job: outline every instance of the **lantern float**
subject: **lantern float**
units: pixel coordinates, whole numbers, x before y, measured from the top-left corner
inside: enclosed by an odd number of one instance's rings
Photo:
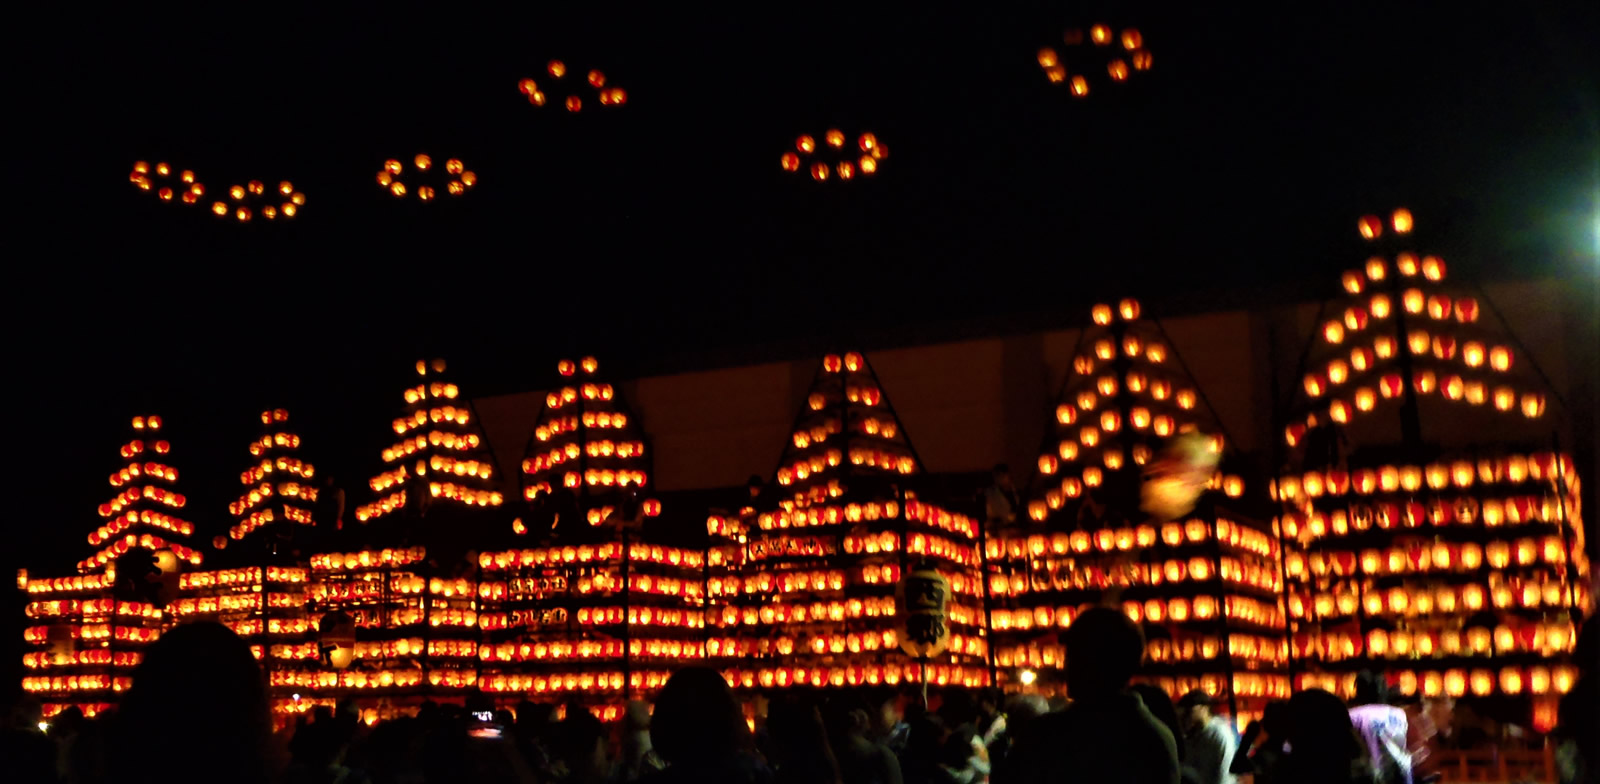
[[[273,712],[281,717],[303,709],[292,696],[306,689],[315,660],[302,637],[307,628],[309,570],[294,554],[296,532],[311,526],[320,490],[314,466],[297,457],[301,438],[291,430],[288,410],[279,408],[259,412],[260,434],[248,443],[249,463],[238,479],[243,492],[228,508],[234,522],[218,551],[232,542],[239,548],[230,553],[235,562],[248,566],[183,575],[179,588],[183,596],[172,608],[176,622],[214,621],[229,627],[249,644],[268,676]]]
[[[482,553],[479,566],[487,577],[480,589],[484,628],[494,630],[495,645],[484,652],[484,688],[514,698],[527,687],[556,699],[594,706],[599,714],[620,709],[626,700],[658,685],[663,673],[703,656],[704,600],[704,552],[659,545],[650,521],[664,513],[661,502],[651,496],[651,455],[642,429],[617,387],[606,380],[595,357],[558,361],[556,383],[544,402],[521,467],[525,511],[512,531],[528,543],[519,549]]]
[[[1340,421],[1324,398],[1302,398],[1288,434],[1291,460],[1274,484],[1287,573],[1286,600],[1296,630],[1291,646],[1308,683],[1325,676],[1348,698],[1355,670],[1407,667],[1401,691],[1429,696],[1499,694],[1519,697],[1558,693],[1544,668],[1571,655],[1572,613],[1590,607],[1588,569],[1572,458],[1552,452],[1534,454],[1493,443],[1498,436],[1518,444],[1549,441],[1548,422],[1541,381],[1518,371],[1499,326],[1480,322],[1477,296],[1447,287],[1445,262],[1414,250],[1415,217],[1403,208],[1386,218],[1371,214],[1358,220],[1356,229],[1374,255],[1341,279],[1348,310],[1365,308],[1371,318],[1352,327],[1340,345],[1317,335],[1307,359],[1311,367],[1349,367],[1344,388],[1355,388],[1357,405]],[[1348,445],[1349,453],[1305,449],[1312,443]],[[1329,418],[1344,432],[1324,432]],[[1491,655],[1495,670],[1482,668]]]
[[[1245,715],[1288,693],[1283,617],[1276,600],[1280,584],[1276,542],[1263,525],[1227,508],[1228,500],[1245,492],[1243,479],[1220,470],[1226,444],[1159,326],[1146,319],[1136,299],[1094,306],[1077,355],[1071,360],[1041,453],[1059,461],[1054,472],[1039,472],[1029,488],[1028,515],[1012,528],[988,533],[988,562],[1003,564],[1003,576],[990,580],[997,665],[1007,679],[1024,670],[1034,673],[1036,688],[1059,690],[1065,653],[1057,637],[1083,610],[1114,597],[1120,609],[1145,626],[1149,640],[1146,677],[1177,695],[1195,687],[1233,700]]]
[[[18,587],[27,594],[23,690],[39,699],[47,716],[74,705],[90,716],[107,707],[126,689],[147,645],[157,639],[169,621],[169,585],[183,568],[200,564],[203,554],[185,544],[194,536],[194,525],[185,519],[187,498],[175,489],[180,474],[171,464],[171,443],[166,439],[162,416],[134,416],[129,440],[121,446],[118,467],[107,479],[115,494],[98,508],[100,524],[86,537],[95,554],[77,563],[77,576],[53,577],[31,574]]]
[[[989,682],[976,521],[940,507],[903,489],[903,484],[922,471],[910,441],[867,358],[858,352],[825,355],[802,402],[773,479],[752,491],[748,505],[707,520],[712,547],[708,550],[705,621],[709,637],[727,641],[707,648],[707,665],[719,668],[738,689],[764,689],[812,686],[892,685],[920,682],[921,668],[903,645],[928,653],[927,680],[933,684],[983,685]],[[942,651],[927,640],[906,642],[905,615],[897,603],[896,592],[913,558],[919,560],[949,587],[944,613],[948,634]]]

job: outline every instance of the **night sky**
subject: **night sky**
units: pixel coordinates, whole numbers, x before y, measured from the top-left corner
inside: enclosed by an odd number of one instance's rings
[[[1593,2],[1483,5],[1493,13],[1338,2],[1303,17],[1304,4],[1051,3],[976,13],[981,4],[653,4],[516,3],[524,10],[466,13],[446,4],[214,3],[180,11],[51,4],[55,18],[17,21],[8,114],[22,176],[9,189],[7,333],[11,493],[5,560],[60,572],[81,557],[130,415],[164,414],[202,542],[221,528],[259,409],[287,405],[300,423],[308,458],[358,487],[375,466],[416,357],[446,355],[468,396],[539,388],[560,356],[593,352],[619,375],[808,356],[839,340],[874,347],[1079,322],[1086,302],[1133,293],[1164,312],[1326,297],[1356,257],[1355,217],[1406,204],[1461,278],[1566,277],[1592,287],[1600,173],[1600,97]],[[295,222],[237,224],[136,191],[126,177],[138,159],[195,169],[214,193],[234,181],[291,179],[309,198]],[[1154,57],[1154,70],[1078,101],[1044,79],[1034,55],[1070,25],[1137,25]],[[876,180],[817,184],[778,167],[797,134],[873,131],[892,151]],[[515,86],[557,57],[576,71],[598,66],[630,95],[620,110],[531,108]],[[482,181],[465,199],[397,203],[373,182],[383,159],[461,157]]]

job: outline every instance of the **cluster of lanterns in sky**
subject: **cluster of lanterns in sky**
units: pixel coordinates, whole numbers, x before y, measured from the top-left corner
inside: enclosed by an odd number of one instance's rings
[[[1086,32],[1081,28],[1069,28],[1062,37],[1066,48],[1059,51],[1052,47],[1041,47],[1037,53],[1037,63],[1050,83],[1067,85],[1075,97],[1084,98],[1090,94],[1091,78],[1107,78],[1114,83],[1125,83],[1133,74],[1150,70],[1153,56],[1145,46],[1141,32],[1135,28],[1124,28],[1119,35],[1107,24],[1094,24]]]
[[[585,83],[596,92],[597,101],[603,106],[616,107],[626,104],[628,95],[624,89],[609,82],[606,75],[600,69],[591,69],[586,74]],[[524,78],[517,83],[519,90],[533,106],[544,107],[550,98],[534,78]],[[568,72],[567,64],[560,60],[551,60],[546,67],[546,73],[557,86],[572,84],[564,80]],[[569,113],[579,113],[584,106],[582,96],[575,92],[567,95],[561,103]]]
[[[405,165],[398,159],[390,159],[385,161],[376,178],[378,184],[389,191],[395,198],[404,198],[412,189],[419,200],[425,202],[433,201],[438,194],[435,185],[414,182],[410,190],[401,178],[405,171]],[[465,169],[461,159],[451,158],[444,161],[443,170],[446,176],[442,186],[447,194],[460,197],[477,184],[477,176],[473,171]],[[431,157],[425,154],[417,154],[412,160],[412,165],[419,179],[433,175],[438,171]]]
[[[876,173],[882,161],[888,157],[888,148],[871,133],[860,133],[852,146],[842,130],[829,128],[822,136],[823,144],[819,147],[817,138],[805,133],[795,140],[795,152],[786,152],[779,159],[784,172],[797,173],[803,170],[808,171],[814,180],[820,182],[828,180],[832,175],[845,182],[852,179],[858,174],[870,176]],[[827,156],[832,162],[820,159]]]
[[[1063,37],[1064,50],[1044,46],[1037,51],[1037,62],[1050,82],[1066,84],[1077,97],[1085,97],[1102,69],[1111,82],[1126,82],[1133,74],[1149,70],[1153,61],[1139,30],[1129,27],[1118,32],[1103,23],[1087,28],[1069,28]],[[871,133],[861,133],[851,145],[841,130],[831,128],[823,135],[821,144],[809,134],[797,138],[794,152],[786,152],[779,159],[784,172],[808,172],[814,181],[852,180],[858,175],[873,176],[889,152]],[[517,81],[518,91],[536,108],[558,101],[570,114],[582,112],[588,94],[603,107],[619,107],[628,103],[628,93],[598,68],[571,72],[564,60],[550,60],[539,78],[526,77]],[[259,180],[228,187],[225,198],[212,201],[212,213],[246,223],[258,216],[270,220],[295,217],[305,202],[305,195],[283,180],[275,189]],[[170,164],[137,161],[128,178],[138,188],[155,193],[163,202],[177,200],[190,205],[199,204],[208,191],[189,169],[175,174]],[[388,159],[377,176],[378,184],[399,199],[413,193],[422,201],[434,200],[440,189],[459,197],[476,184],[477,176],[452,157],[443,166],[449,179],[437,184],[405,183],[400,179],[406,168],[399,159]],[[429,156],[418,154],[412,162],[417,172],[429,172],[434,166]],[[1094,60],[1094,67],[1068,66],[1068,61]]]
[[[257,214],[270,221],[279,217],[294,218],[305,201],[305,195],[286,180],[279,183],[270,195],[266,182],[252,180],[244,185],[231,185],[226,192],[228,198],[212,201],[211,212],[220,217],[234,216],[238,222],[250,222]],[[206,193],[205,186],[197,180],[193,170],[182,170],[176,176],[176,183],[169,183],[173,176],[173,168],[167,162],[158,162],[153,167],[145,161],[136,161],[129,176],[130,182],[142,190],[154,192],[160,200],[169,202],[175,199],[187,205],[197,204]],[[263,202],[281,202],[276,204]]]

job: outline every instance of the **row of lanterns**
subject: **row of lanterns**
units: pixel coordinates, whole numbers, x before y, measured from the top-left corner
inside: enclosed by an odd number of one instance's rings
[[[1460,460],[1420,465],[1393,465],[1350,471],[1337,469],[1281,477],[1269,487],[1273,500],[1294,501],[1302,497],[1313,498],[1351,494],[1369,495],[1375,493],[1416,492],[1425,486],[1435,490],[1472,488],[1475,484],[1521,484],[1529,481],[1550,482],[1567,477],[1577,480],[1571,456],[1545,452],[1529,455],[1511,455],[1474,461]]]
[[[1492,628],[1477,626],[1460,629],[1424,630],[1401,629],[1397,630],[1371,629],[1363,636],[1355,633],[1330,631],[1296,634],[1292,640],[1296,657],[1335,661],[1365,654],[1390,659],[1440,658],[1458,656],[1507,656],[1519,654],[1531,654],[1548,657],[1571,653],[1577,636],[1570,622],[1520,624],[1515,627],[1503,624]]]
[[[1498,610],[1534,610],[1541,607],[1555,609],[1586,606],[1589,598],[1587,586],[1547,578],[1538,580],[1517,578],[1510,581],[1492,579],[1488,585],[1474,583],[1443,585],[1411,584],[1380,590],[1370,585],[1341,584],[1331,591],[1318,591],[1313,594],[1291,591],[1286,602],[1292,616],[1305,619],[1322,619],[1355,616],[1359,610],[1370,616],[1407,617],[1454,616],[1460,612],[1474,613],[1490,608]]]
[[[1543,564],[1559,566],[1567,562],[1567,544],[1558,536],[1547,536],[1540,539],[1526,538],[1515,541],[1495,540],[1481,545],[1476,542],[1456,543],[1438,542],[1430,544],[1419,540],[1407,546],[1382,549],[1316,551],[1306,555],[1296,552],[1285,556],[1285,570],[1290,577],[1372,575],[1450,572],[1472,573],[1484,566],[1500,571],[1511,566],[1528,567]]]

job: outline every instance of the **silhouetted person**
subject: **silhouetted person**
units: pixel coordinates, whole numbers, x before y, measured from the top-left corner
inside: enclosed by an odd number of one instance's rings
[[[991,765],[997,769],[1002,766],[1009,755],[1015,738],[1026,730],[1035,720],[1049,712],[1048,702],[1041,695],[1025,693],[1013,695],[1005,703],[1005,726],[987,743]]]
[[[115,782],[161,782],[165,784],[196,782],[264,783],[272,779],[268,755],[272,727],[262,673],[246,642],[218,623],[196,623],[175,627],[148,648],[117,714],[112,733],[109,778]]]
[[[1374,784],[1377,780],[1367,753],[1352,724],[1346,706],[1337,696],[1320,689],[1311,689],[1295,694],[1288,702],[1288,752],[1271,775],[1272,781],[1311,784]]]
[[[1144,636],[1126,615],[1115,609],[1100,607],[1084,612],[1063,634],[1066,651],[1066,680],[1073,702],[1066,710],[1037,719],[1017,740],[1005,769],[996,784],[1055,784],[1059,782],[1128,782],[1132,784],[1179,784],[1176,744],[1170,731],[1149,713],[1140,698],[1126,689],[1143,662]]]
[[[619,752],[609,779],[617,784],[630,784],[665,767],[664,761],[654,752],[650,737],[650,707],[645,701],[633,700],[626,705],[621,722]]]
[[[6,726],[0,729],[0,762],[6,778],[24,782],[57,782],[57,762],[55,746],[39,725],[42,721],[42,710],[39,702],[30,696],[18,695],[10,702]]]
[[[1600,781],[1600,671],[1600,617],[1592,614],[1583,624],[1574,651],[1574,662],[1580,673],[1571,691],[1562,697],[1558,705],[1559,724],[1554,734],[1557,740],[1556,759],[1561,784],[1595,784]]]
[[[1148,711],[1169,730],[1175,739],[1177,756],[1180,767],[1180,779],[1185,784],[1198,784],[1200,779],[1194,770],[1187,764],[1185,745],[1182,741],[1183,731],[1177,710],[1168,694],[1158,686],[1146,683],[1138,683],[1130,686],[1129,691],[1139,696]]]
[[[1233,725],[1227,718],[1214,714],[1212,698],[1204,690],[1196,689],[1185,694],[1178,702],[1176,708],[1183,734],[1180,744],[1183,748],[1181,754],[1186,766],[1195,772],[1197,780],[1203,784],[1234,784],[1236,778],[1230,771],[1231,762],[1238,745]]]
[[[844,784],[902,784],[901,770],[898,761],[888,747],[870,738],[871,722],[866,703],[858,698],[841,695],[830,702],[828,718],[829,741],[839,766],[840,777]]]
[[[992,483],[984,490],[985,521],[989,530],[997,530],[1016,523],[1017,511],[1020,507],[1020,500],[1007,464],[999,463],[992,468]]]
[[[1349,713],[1353,726],[1366,747],[1370,761],[1382,784],[1412,784],[1412,764],[1408,740],[1408,717],[1403,709],[1388,704],[1388,687],[1382,675],[1369,670],[1361,670],[1356,676],[1354,693]]]
[[[769,708],[768,727],[772,737],[774,753],[771,759],[776,768],[774,779],[779,784],[839,784],[840,773],[817,707],[809,701],[790,700],[780,703],[775,703]]]
[[[337,485],[333,476],[325,473],[321,478],[321,485],[313,515],[316,527],[322,531],[338,531],[343,529],[346,497],[344,489]]]
[[[908,728],[905,747],[899,756],[904,784],[943,784],[942,773],[939,763],[947,739],[951,734],[937,715],[923,711],[920,703],[915,703],[906,709],[906,721]]]
[[[1245,730],[1229,771],[1237,775],[1252,774],[1254,784],[1275,784],[1272,774],[1283,758],[1288,726],[1288,704],[1283,701],[1272,701],[1264,707],[1261,719],[1250,721]]]
[[[718,672],[705,667],[689,667],[677,671],[658,693],[651,721],[651,740],[656,752],[669,764],[666,769],[644,779],[648,783],[771,784],[771,775],[754,755],[750,733],[739,705],[727,683]]]
[[[568,704],[565,718],[558,727],[557,757],[565,771],[564,781],[573,784],[598,784],[606,779],[608,775],[605,738],[606,732],[604,725],[589,711],[580,704]]]

